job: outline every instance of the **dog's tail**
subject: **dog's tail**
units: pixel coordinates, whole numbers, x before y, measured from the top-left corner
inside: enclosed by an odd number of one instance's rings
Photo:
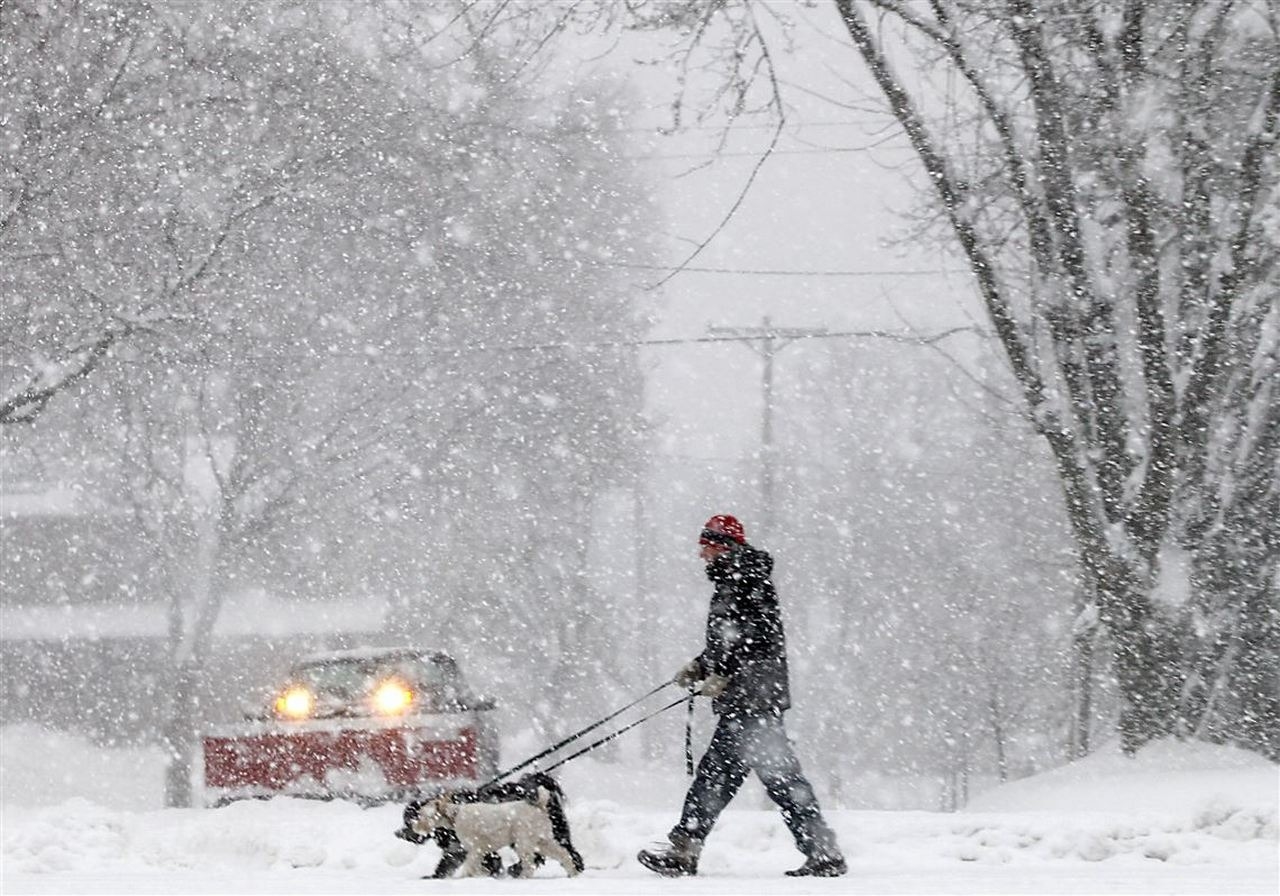
[[[526,779],[528,786],[536,787],[544,787],[552,793],[553,798],[557,798],[563,801],[566,797],[559,783],[554,777],[547,773],[543,772],[539,772],[529,775]]]

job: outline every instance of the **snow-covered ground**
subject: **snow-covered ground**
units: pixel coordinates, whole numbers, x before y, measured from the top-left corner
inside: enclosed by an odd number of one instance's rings
[[[434,846],[415,847],[391,836],[400,821],[398,805],[363,809],[349,804],[293,800],[241,803],[215,810],[159,810],[161,756],[155,750],[102,750],[80,740],[23,726],[0,729],[0,826],[4,829],[0,889],[4,893],[643,893],[1280,893],[1280,854],[1276,848],[1280,769],[1254,755],[1227,748],[1181,743],[1156,743],[1131,760],[1106,749],[1076,764],[983,793],[962,813],[835,811],[828,813],[850,858],[849,876],[832,880],[792,880],[781,875],[800,861],[776,811],[731,807],[708,843],[699,878],[674,882],[652,877],[634,862],[634,851],[660,838],[675,816],[685,781],[679,768],[618,767],[582,759],[563,769],[574,837],[589,866],[578,880],[567,881],[558,867],[544,868],[534,880],[424,881],[439,854]]]

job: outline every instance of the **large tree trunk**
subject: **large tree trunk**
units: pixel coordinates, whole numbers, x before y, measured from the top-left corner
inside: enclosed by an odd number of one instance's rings
[[[165,775],[165,800],[168,807],[187,807],[193,805],[192,772],[195,762],[195,752],[199,747],[198,730],[203,721],[198,698],[204,667],[221,602],[219,576],[224,527],[229,510],[224,503],[218,512],[209,514],[196,524],[201,527],[192,566],[185,570],[185,590],[176,590],[170,614],[171,703],[162,735],[170,758]]]
[[[1109,631],[1113,648],[1113,664],[1122,699],[1119,726],[1122,749],[1131,754],[1149,741],[1179,731],[1178,705],[1184,677],[1181,668],[1179,640],[1171,622],[1153,607],[1151,577],[1115,558],[1107,558],[1090,567],[1103,570],[1095,583],[1100,619]]]
[[[172,673],[173,685],[171,695],[172,702],[163,732],[163,741],[169,760],[165,770],[164,787],[165,806],[171,808],[185,808],[193,805],[192,779],[195,751],[197,747],[196,691],[199,680],[199,667],[193,662],[179,663]]]

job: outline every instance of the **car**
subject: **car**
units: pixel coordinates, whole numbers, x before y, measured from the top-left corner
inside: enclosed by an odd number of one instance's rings
[[[477,786],[496,776],[499,750],[492,699],[474,697],[452,656],[443,652],[399,647],[333,651],[305,656],[295,663],[264,705],[253,706],[242,723],[212,727],[201,736],[200,767],[204,805],[217,806],[240,799],[285,796],[350,799],[365,804],[430,797],[446,789]]]

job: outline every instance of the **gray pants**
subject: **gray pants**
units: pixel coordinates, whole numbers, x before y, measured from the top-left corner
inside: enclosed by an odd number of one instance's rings
[[[799,850],[808,857],[833,858],[841,855],[833,833],[823,818],[812,787],[805,777],[785,730],[781,713],[759,716],[721,715],[707,750],[700,760],[694,780],[686,797],[680,821],[669,835],[674,843],[686,838],[699,842],[706,839],[721,812],[736,794],[751,771],[756,773],[773,802],[777,804]]]

